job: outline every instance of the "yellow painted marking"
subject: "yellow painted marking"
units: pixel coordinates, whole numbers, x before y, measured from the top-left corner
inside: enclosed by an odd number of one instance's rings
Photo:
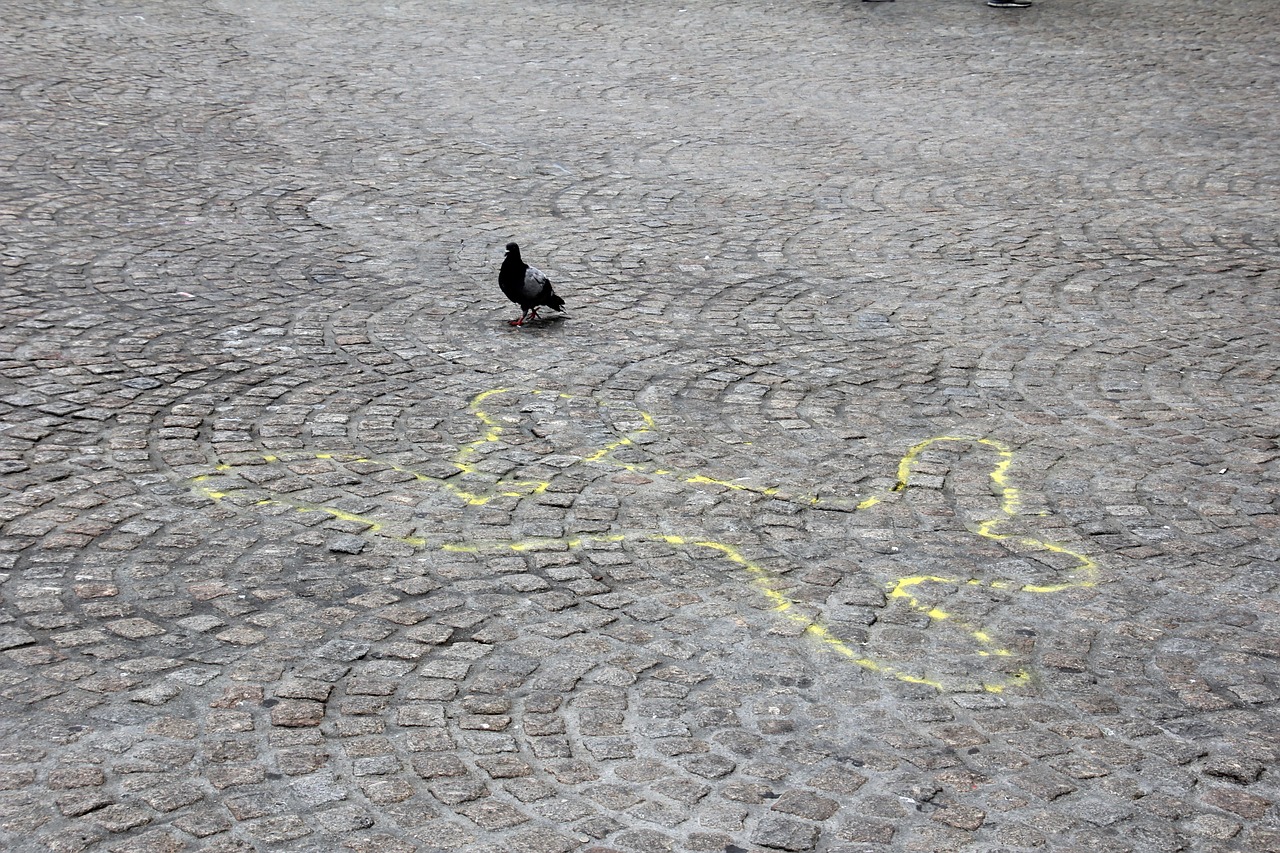
[[[804,626],[804,634],[820,642],[822,646],[839,654],[850,662],[877,675],[909,683],[929,686],[940,691],[966,687],[962,685],[951,685],[902,671],[888,663],[870,658],[836,635],[823,624],[805,613],[806,608],[774,588],[777,580],[766,568],[753,561],[734,546],[713,540],[693,539],[671,534],[632,533],[585,537],[561,541],[574,549],[586,542],[617,542],[631,539],[660,541],[675,546],[701,547],[715,551],[724,559],[745,569],[753,585],[772,605],[771,612]],[[474,553],[493,550],[520,550],[546,540],[534,540],[530,542],[503,542],[454,544],[444,545],[446,550]],[[1001,683],[980,685],[983,690],[997,692],[1023,682],[1026,676],[1018,674]]]
[[[1019,491],[1008,482],[1014,455],[1009,447],[991,438],[948,434],[923,441],[911,446],[898,463],[896,484],[887,492],[853,501],[813,495],[781,499],[812,507],[853,511],[866,510],[909,488],[910,480],[922,454],[937,443],[968,443],[994,452],[997,459],[987,475],[1000,499],[999,514],[976,523],[971,532],[987,539],[1060,555],[1076,562],[1059,583],[1017,585],[1009,581],[922,575],[897,578],[887,586],[888,599],[897,599],[939,623],[945,622],[973,638],[980,656],[1011,657],[1012,652],[997,645],[986,631],[965,624],[943,609],[922,603],[914,591],[925,584],[969,585],[1040,594],[1056,593],[1097,584],[1097,563],[1079,552],[1028,536],[997,532],[997,528],[1015,518],[1022,505]],[[808,613],[812,610],[777,590],[778,578],[730,544],[711,540],[692,540],[673,534],[625,533],[501,542],[431,542],[425,538],[388,535],[385,523],[373,517],[278,496],[257,501],[254,506],[281,505],[301,513],[321,512],[339,520],[362,524],[366,532],[422,549],[433,547],[448,552],[475,553],[505,549],[516,553],[551,548],[580,548],[589,543],[615,543],[633,539],[661,541],[674,546],[707,548],[746,571],[753,586],[772,604],[772,611],[805,627],[803,633],[863,669],[901,681],[947,690],[945,683],[907,672],[868,657],[839,638]],[[362,456],[329,453],[261,454],[261,461],[271,464],[306,458],[380,465],[412,477],[417,482],[436,484],[469,506],[482,506],[499,497],[518,498],[544,493],[552,484],[545,480],[503,480],[479,470],[477,459],[488,446],[502,442],[504,431],[498,419],[483,407],[489,399],[513,390],[499,387],[477,394],[467,409],[479,421],[481,437],[462,445],[449,462],[459,473],[470,478],[491,480],[488,489],[471,490],[446,478],[435,477],[394,462]],[[628,407],[625,412],[641,419],[641,425],[581,458],[584,463],[605,465],[654,477],[670,477],[690,485],[709,485],[767,496],[781,495],[778,487],[756,487],[695,472],[686,472],[615,460],[611,454],[622,448],[636,445],[636,439],[657,429],[655,419],[645,411]],[[1021,671],[980,688],[994,693],[1029,681],[1030,675]],[[197,491],[217,503],[232,493],[201,485]],[[533,389],[522,393],[555,395],[557,399],[572,400],[572,395]],[[234,474],[236,465],[223,462],[214,466],[214,472]],[[205,483],[215,475],[203,474],[190,478],[193,484]]]
[[[1013,453],[1006,445],[991,439],[967,436],[940,436],[919,443],[911,448],[899,464],[896,491],[907,489],[912,471],[921,453],[936,443],[945,442],[970,443],[995,450],[999,458],[988,475],[1000,496],[1000,515],[978,522],[973,532],[982,537],[1001,542],[1014,542],[1028,548],[1059,554],[1071,558],[1077,564],[1062,582],[1050,584],[1025,584],[1018,587],[1010,581],[949,578],[927,575],[900,578],[890,584],[887,595],[891,598],[904,598],[911,608],[939,621],[952,619],[952,615],[938,608],[924,604],[909,590],[926,583],[986,586],[995,589],[1015,589],[1021,592],[1042,594],[1062,592],[1070,589],[1091,587],[1097,584],[1098,566],[1088,556],[1059,545],[1030,537],[997,533],[994,529],[1014,518],[1021,505],[1020,492],[1008,483],[1008,471],[1013,461]],[[980,645],[979,655],[1012,656],[1012,651],[995,646],[989,634],[953,619],[954,627],[967,633]]]

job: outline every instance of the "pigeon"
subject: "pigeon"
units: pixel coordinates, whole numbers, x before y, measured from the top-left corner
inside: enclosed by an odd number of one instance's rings
[[[508,321],[511,326],[522,326],[526,319],[538,318],[537,307],[543,305],[563,313],[565,301],[555,293],[547,276],[536,268],[526,264],[521,257],[519,246],[513,242],[506,244],[507,252],[499,272],[499,284],[502,291],[511,301],[521,306],[522,314],[519,319]]]

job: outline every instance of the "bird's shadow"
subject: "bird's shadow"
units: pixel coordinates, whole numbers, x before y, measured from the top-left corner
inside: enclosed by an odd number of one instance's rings
[[[509,321],[505,321],[504,325],[513,330],[540,328],[551,328],[557,326],[567,320],[573,319],[571,315],[563,314],[558,314],[553,316],[540,316],[536,318],[527,320],[519,326],[513,325]]]

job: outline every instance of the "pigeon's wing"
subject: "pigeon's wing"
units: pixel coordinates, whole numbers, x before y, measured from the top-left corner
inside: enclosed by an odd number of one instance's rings
[[[544,293],[552,287],[552,283],[542,271],[535,266],[525,270],[525,279],[520,292],[520,300],[522,305],[538,305]]]
[[[531,299],[536,300],[536,304],[548,306],[557,311],[563,311],[565,302],[562,298],[555,293],[550,281],[545,274],[533,267],[528,267],[525,277],[525,291]]]
[[[541,296],[545,289],[550,289],[550,281],[544,273],[532,266],[528,266],[525,272],[522,295],[528,300],[534,300]]]

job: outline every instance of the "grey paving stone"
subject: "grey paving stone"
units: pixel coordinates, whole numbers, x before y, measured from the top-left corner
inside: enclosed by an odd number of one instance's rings
[[[751,834],[751,840],[755,843],[767,848],[791,851],[802,851],[814,849],[820,832],[816,826],[803,822],[775,816],[770,816],[763,819],[760,824]]]

